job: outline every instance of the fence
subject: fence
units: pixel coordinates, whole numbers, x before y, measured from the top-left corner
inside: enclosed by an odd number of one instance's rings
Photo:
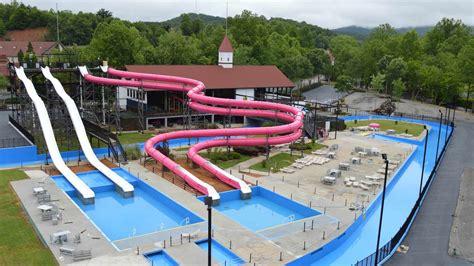
[[[447,145],[445,145],[442,150],[440,155],[437,159],[434,166],[433,170],[430,175],[417,200],[409,215],[403,224],[397,232],[390,241],[380,248],[377,263],[375,261],[375,252],[360,261],[358,261],[354,264],[357,266],[369,266],[376,265],[383,261],[391,255],[396,247],[400,244],[401,240],[403,239],[416,215],[417,212],[421,205],[423,199],[436,173],[441,159],[446,151]],[[449,135],[448,139],[446,143],[448,143],[450,140],[454,131],[454,126]]]
[[[14,147],[29,146],[32,144],[23,138],[8,138],[6,139],[0,139],[0,148],[9,148]]]

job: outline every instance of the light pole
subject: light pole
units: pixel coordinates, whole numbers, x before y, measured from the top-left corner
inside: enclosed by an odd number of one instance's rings
[[[212,251],[211,250],[212,244],[211,246],[212,238],[212,197],[209,196],[205,198],[205,205],[207,205],[208,217],[208,266],[211,266]]]
[[[337,102],[336,111],[336,123],[335,127],[336,125],[335,132],[335,139],[337,139],[338,125],[339,108],[339,101]]]
[[[445,146],[447,143],[448,130],[449,124],[450,113],[450,110],[452,109],[448,108],[447,119],[446,125],[445,140]]]
[[[382,193],[382,199],[380,215],[379,226],[378,230],[377,243],[375,257],[375,265],[378,265],[379,248],[380,242],[380,238],[382,225],[383,217],[384,206],[386,187],[388,171],[388,166],[389,162],[387,158],[387,154],[383,153],[382,156],[385,162],[385,172],[383,188]]]
[[[437,145],[436,152],[435,162],[437,161],[438,157],[439,144],[441,131],[442,125],[443,114],[441,110],[439,110],[440,116],[439,130],[438,135]]]
[[[423,158],[421,174],[420,186],[419,195],[420,196],[422,192],[423,183],[424,171],[425,166],[426,152],[427,150],[429,133],[426,125],[424,125],[425,133],[426,131],[425,140],[424,153]]]

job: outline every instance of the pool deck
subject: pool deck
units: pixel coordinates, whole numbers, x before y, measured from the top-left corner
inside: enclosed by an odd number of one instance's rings
[[[59,253],[59,249],[60,245],[50,243],[50,235],[58,231],[69,230],[67,246],[75,246],[77,250],[92,249],[92,259],[87,263],[94,263],[98,260],[97,265],[102,259],[100,257],[105,255],[113,258],[120,255],[120,261],[133,261],[133,264],[147,263],[142,256],[136,256],[130,251],[118,253],[101,233],[87,218],[67,196],[60,188],[58,188],[53,180],[43,172],[39,170],[25,171],[32,178],[23,180],[11,182],[11,184],[21,202],[24,209],[32,223],[42,242],[48,246],[60,264],[66,264],[73,263],[73,258]],[[38,204],[36,198],[33,194],[33,187],[41,186],[48,190],[51,195],[52,201],[56,203],[62,212],[63,218],[58,225],[53,225],[51,221],[41,221],[41,211],[37,208]],[[79,233],[84,230],[86,230],[81,236],[81,244],[73,244],[72,241],[75,234]],[[98,237],[101,239],[94,239],[91,237]]]
[[[258,180],[260,185],[293,200],[320,211],[320,215],[296,221],[291,223],[254,232],[248,229],[214,209],[213,220],[214,238],[227,248],[232,240],[232,252],[248,262],[251,256],[251,264],[280,265],[287,263],[321,246],[341,234],[355,219],[361,215],[361,211],[351,211],[347,208],[351,202],[358,201],[368,205],[379,191],[364,191],[360,188],[344,187],[343,178],[350,176],[360,176],[374,174],[382,165],[382,158],[371,157],[371,164],[364,158],[361,165],[351,165],[351,171],[343,171],[343,177],[339,179],[336,185],[330,186],[321,184],[320,178],[328,169],[337,168],[338,162],[346,161],[353,156],[351,152],[354,146],[377,147],[382,151],[388,153],[389,157],[403,160],[411,150],[411,145],[404,144],[396,145],[390,142],[354,135],[349,132],[339,132],[337,141],[329,138],[324,144],[328,145],[339,143],[338,159],[321,166],[317,165],[308,166],[291,175],[278,173],[257,178],[245,175],[245,180],[253,183]],[[130,264],[148,264],[143,256],[136,256],[137,247],[141,253],[151,252],[165,247],[169,254],[181,265],[190,265],[207,260],[206,253],[192,242],[207,237],[207,226],[206,222],[117,241],[110,243],[73,202],[60,190],[49,176],[40,170],[26,172],[32,178],[11,183],[41,237],[61,264],[71,263],[73,258],[59,254],[59,245],[49,243],[49,235],[60,230],[71,230],[69,237],[72,241],[73,235],[83,230],[87,230],[81,237],[82,243],[77,245],[78,249],[92,248],[93,260],[84,262],[97,264],[116,261],[121,258]],[[207,212],[205,205],[190,193],[164,179],[143,166],[137,161],[131,161],[123,168],[206,220]],[[31,189],[40,185],[45,187],[63,210],[63,220],[54,227],[50,221],[43,222]],[[198,237],[188,242],[181,243],[179,234],[193,232],[199,229]],[[174,246],[169,246],[170,235]],[[112,245],[125,250],[120,252]],[[101,239],[93,239],[89,236],[97,236]],[[261,157],[250,160],[262,160]],[[233,168],[238,173],[238,166]]]

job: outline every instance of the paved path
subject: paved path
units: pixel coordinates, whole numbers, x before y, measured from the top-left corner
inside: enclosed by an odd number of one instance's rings
[[[474,141],[472,141],[472,134],[474,131],[474,123],[469,123],[458,121],[453,137],[446,154],[441,164],[436,177],[414,222],[403,244],[409,246],[409,250],[406,254],[396,253],[385,265],[471,265],[469,262],[452,257],[448,255],[448,245],[453,217],[456,207],[462,173],[466,167],[473,167],[474,161]]]

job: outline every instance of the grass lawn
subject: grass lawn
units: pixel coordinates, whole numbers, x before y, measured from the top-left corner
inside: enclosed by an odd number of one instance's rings
[[[27,178],[23,171],[16,170],[5,170],[0,172],[0,227],[2,232],[0,235],[0,265],[57,265],[55,258],[48,248],[44,247],[38,238],[32,226],[24,215],[20,204],[10,186],[9,181],[19,180]]]
[[[122,145],[125,144],[132,144],[145,142],[145,141],[154,136],[154,134],[152,133],[144,133],[133,132],[129,133],[122,133],[122,134],[118,136],[120,141]]]
[[[218,160],[215,162],[212,163],[223,169],[226,169],[236,165],[240,163],[250,159],[252,157],[248,155],[240,154],[240,158],[236,159],[224,160]],[[200,152],[199,155],[209,160],[210,158],[209,154],[206,152]],[[227,151],[217,151],[219,153],[227,153]],[[216,153],[216,151],[212,151],[214,152],[212,153]]]
[[[327,146],[322,144],[316,143],[317,142],[313,143],[308,143],[311,145],[311,149],[305,150],[304,153],[309,154],[311,154],[311,152],[324,148],[328,147]]]
[[[270,157],[266,163],[264,165],[263,161],[258,163],[251,166],[250,169],[264,172],[268,172],[270,168],[273,168],[273,172],[275,172],[279,171],[279,169],[286,167],[290,165],[297,159],[301,158],[300,153],[301,152],[295,151],[294,151],[292,156],[288,153],[280,153]]]
[[[412,123],[405,122],[401,121],[396,121],[398,122],[396,125],[394,120],[363,120],[361,121],[357,121],[357,124],[354,123],[354,121],[347,121],[346,124],[348,128],[351,127],[366,126],[370,124],[371,123],[376,123],[380,124],[380,129],[381,131],[385,131],[389,129],[391,129],[395,130],[398,134],[405,133],[405,130],[408,130],[408,133],[413,135],[414,136],[419,136],[423,131],[423,125]]]
[[[172,150],[177,151],[188,151],[190,147],[188,146],[184,146],[186,147],[171,148]]]

